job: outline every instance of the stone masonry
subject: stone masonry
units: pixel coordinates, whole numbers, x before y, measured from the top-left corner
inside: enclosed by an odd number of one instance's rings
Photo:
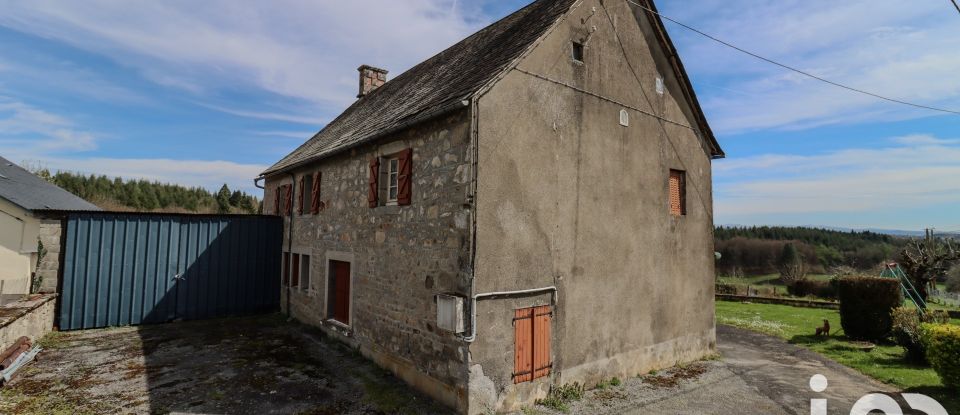
[[[39,238],[46,252],[37,265],[35,279],[39,279],[39,292],[49,293],[56,292],[58,287],[61,246],[61,231],[62,229],[60,220],[42,220],[40,227]]]
[[[468,158],[469,120],[466,110],[411,128],[376,142],[295,170],[296,178],[321,171],[321,213],[309,215],[309,200],[302,216],[294,206],[292,218],[285,218],[284,251],[310,255],[310,287],[284,288],[282,298],[283,308],[299,321],[319,327],[357,347],[362,352],[409,383],[434,391],[434,398],[454,407],[463,407],[462,399],[466,386],[466,349],[454,334],[436,328],[435,294],[444,293],[469,293],[469,246],[470,212],[467,203],[471,162]],[[369,208],[367,203],[368,163],[371,158],[406,149],[413,148],[412,201],[409,206],[384,206]],[[351,323],[349,327],[327,320],[327,259],[350,260],[352,273]],[[292,183],[289,174],[267,177],[265,199],[266,213],[273,213],[277,186]],[[291,249],[290,234],[291,220],[293,232]]]

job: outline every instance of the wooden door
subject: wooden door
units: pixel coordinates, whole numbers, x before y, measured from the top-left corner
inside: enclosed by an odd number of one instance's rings
[[[344,324],[349,324],[350,310],[350,262],[331,261],[331,269],[333,277],[332,298],[333,303],[332,314],[333,319]]]

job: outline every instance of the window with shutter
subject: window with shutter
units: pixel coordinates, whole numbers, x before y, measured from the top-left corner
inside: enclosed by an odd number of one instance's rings
[[[284,252],[282,258],[282,268],[281,272],[282,278],[282,283],[285,287],[289,282],[289,266],[290,256],[289,252]]]
[[[284,215],[288,216],[292,216],[293,194],[293,184],[289,184],[284,186],[285,190],[285,198]]]
[[[379,190],[378,186],[379,170],[380,163],[379,158],[375,157],[370,160],[369,167],[368,192],[368,208],[376,208],[378,204],[378,194]]]
[[[685,172],[680,170],[670,170],[669,183],[669,203],[670,213],[675,216],[681,216],[686,215],[686,201]]]
[[[549,375],[552,367],[551,352],[551,340],[552,306],[540,306],[515,310],[514,322],[515,336],[515,352],[514,383],[519,383],[529,381]]]
[[[290,267],[292,272],[291,285],[293,287],[299,287],[300,283],[300,270],[301,272],[300,263],[300,255],[295,253],[292,256],[292,263]]]
[[[320,186],[322,175],[319,171],[314,174],[312,186],[311,199],[311,214],[319,214],[320,210],[320,192],[321,186]]]

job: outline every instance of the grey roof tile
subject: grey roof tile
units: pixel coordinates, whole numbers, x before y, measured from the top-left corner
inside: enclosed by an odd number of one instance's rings
[[[98,211],[100,208],[35,175],[0,156],[0,197],[28,211],[56,210],[61,211]]]

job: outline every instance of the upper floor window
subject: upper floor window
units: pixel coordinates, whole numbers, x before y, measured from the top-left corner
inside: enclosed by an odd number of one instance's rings
[[[408,148],[397,153],[371,159],[369,167],[368,186],[368,205],[372,208],[387,205],[409,205],[412,198],[412,174],[413,154],[412,149]]]
[[[584,44],[574,41],[572,44],[572,58],[575,62],[584,63]]]

